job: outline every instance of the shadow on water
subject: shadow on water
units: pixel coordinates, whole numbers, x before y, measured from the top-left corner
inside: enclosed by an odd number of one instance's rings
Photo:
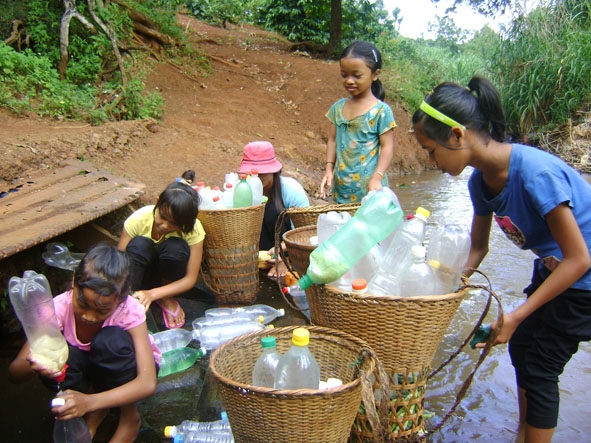
[[[428,442],[515,442],[518,416],[514,375],[505,346],[497,346],[491,352],[478,371],[468,391],[455,413],[440,430],[429,438]],[[207,370],[207,356],[191,369],[159,380],[157,394],[140,403],[143,425],[137,441],[149,443],[170,442],[162,433],[165,426],[177,424],[186,419],[209,420],[216,419],[221,408]],[[36,379],[24,385],[13,385],[7,382],[6,372],[8,364],[20,347],[23,339],[0,344],[0,388],[6,413],[0,415],[0,426],[5,442],[49,442],[53,420],[48,406],[52,395]],[[467,181],[470,171],[455,178],[439,172],[427,172],[419,176],[392,178],[391,185],[396,192],[405,213],[411,213],[420,205],[432,211],[430,227],[444,221],[457,223],[470,228],[472,210],[467,189]],[[591,354],[591,346],[585,342],[566,368],[561,378],[561,411],[554,441],[586,441],[591,433],[591,423],[587,417],[587,407],[591,402],[591,392],[580,387],[586,386],[591,378],[591,369],[588,364]],[[533,257],[532,252],[518,250],[495,226],[491,233],[490,251],[480,268],[488,277],[496,294],[501,297],[504,310],[509,312],[523,301],[522,290],[529,282]],[[426,409],[434,414],[426,428],[434,427],[454,403],[456,393],[478,359],[479,351],[467,348],[428,383],[426,393]],[[433,368],[438,367],[461,343],[473,328],[484,307],[487,293],[473,290],[462,302],[432,363]],[[276,284],[260,273],[260,288],[256,302],[286,308],[286,315],[274,322],[276,327],[306,323],[305,317],[287,306]],[[182,304],[190,320],[200,316],[207,306],[197,300],[183,299]],[[496,312],[494,304],[486,323],[492,321]],[[472,283],[486,283],[474,277]],[[106,440],[99,435],[95,442]],[[115,418],[110,416],[112,427]]]

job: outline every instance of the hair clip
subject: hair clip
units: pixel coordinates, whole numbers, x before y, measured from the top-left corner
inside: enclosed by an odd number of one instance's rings
[[[466,127],[437,110],[423,100],[419,108],[426,114],[439,121],[451,127],[459,127],[466,131]]]
[[[372,49],[372,53],[373,53],[376,64],[378,61],[378,55],[376,50],[374,49]]]

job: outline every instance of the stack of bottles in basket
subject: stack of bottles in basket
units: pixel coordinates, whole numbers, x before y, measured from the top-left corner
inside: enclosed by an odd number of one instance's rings
[[[403,212],[388,187],[368,194],[352,217],[347,213],[330,212],[319,215],[317,228],[319,245],[310,253],[310,264],[306,273],[298,282],[298,286],[304,290],[313,284],[327,284],[343,291],[350,291],[354,279],[363,278],[368,281],[368,294],[389,295],[408,296],[444,294],[455,291],[461,284],[461,273],[469,252],[470,240],[468,228],[452,223],[441,223],[429,227],[430,236],[427,242],[428,222],[431,215],[427,209],[419,207],[414,214],[403,221]]]
[[[208,352],[217,348],[227,341],[242,334],[264,329],[272,326],[267,324],[286,313],[283,309],[276,309],[270,306],[262,304],[256,304],[251,306],[227,308],[212,308],[205,311],[205,315],[194,320],[191,330],[179,328],[162,331],[151,335],[162,354],[162,358],[158,377],[162,377],[185,370],[191,367]],[[194,341],[200,343],[198,348],[189,346]]]
[[[232,172],[226,174],[222,188],[216,185],[208,185],[204,182],[197,182],[194,188],[198,193],[200,197],[200,209],[211,210],[219,210],[246,207],[259,205],[266,202],[266,198],[263,194],[263,185],[258,173],[258,169],[252,169],[250,174],[239,174]]]
[[[178,425],[165,427],[164,432],[165,437],[174,439],[173,443],[233,443],[234,440],[226,413],[222,411],[220,420],[206,422],[202,422],[190,420],[186,420]]]

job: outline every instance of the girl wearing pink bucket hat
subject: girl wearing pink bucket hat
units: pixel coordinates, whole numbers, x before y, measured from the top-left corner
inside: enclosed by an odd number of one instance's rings
[[[283,167],[276,157],[273,145],[266,141],[254,141],[245,145],[243,149],[243,156],[237,172],[247,174],[256,171],[263,184],[263,195],[268,198],[265,208],[263,223],[261,231],[259,249],[264,250],[270,250],[274,248],[275,240],[275,226],[280,213],[286,208],[295,207],[309,207],[309,200],[307,194],[302,185],[293,178],[282,176],[281,172]],[[281,264],[277,267],[272,267],[267,275],[272,279],[284,277],[286,269],[285,265]],[[280,234],[294,228],[287,216],[285,223]]]

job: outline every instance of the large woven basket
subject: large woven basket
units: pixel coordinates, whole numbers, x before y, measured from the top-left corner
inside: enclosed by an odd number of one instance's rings
[[[311,244],[311,238],[317,234],[317,229],[316,225],[312,225],[293,229],[283,234],[283,239],[287,255],[285,259],[291,269],[299,274],[300,276],[305,274],[309,265],[309,259],[310,253],[317,247]]]
[[[363,388],[372,394],[369,378],[379,363],[373,351],[361,340],[344,332],[321,327],[311,326],[306,327],[310,332],[310,349],[319,364],[322,381],[333,376],[344,381],[342,386],[325,390],[281,390],[251,386],[251,378],[254,364],[261,352],[261,338],[267,335],[276,337],[278,351],[284,354],[291,345],[292,332],[297,326],[265,330],[243,335],[225,343],[212,354],[210,360],[210,369],[219,386],[222,398],[236,442],[251,443],[342,443],[347,441],[361,401]],[[372,419],[375,426],[381,427],[376,416]]]
[[[389,376],[390,389],[389,410],[389,432],[392,440],[413,438],[425,432],[425,424],[423,419],[426,382],[431,368],[431,362],[440,343],[467,290],[442,295],[407,297],[344,293],[333,287],[314,285],[306,291],[313,324],[341,330],[364,340],[374,350]],[[356,419],[351,436],[352,442],[371,441],[374,437],[365,411],[362,407]]]
[[[285,210],[288,216],[289,216],[295,228],[312,225],[316,226],[319,214],[333,211],[342,212],[346,211],[353,215],[360,206],[360,203],[350,203],[346,204],[338,204],[316,205],[308,207],[293,207]]]
[[[222,210],[199,210],[198,217],[206,233],[202,265],[202,273],[204,281],[214,294],[218,305],[248,305],[255,302],[259,286],[258,256],[260,235],[264,213],[264,205],[257,205],[248,207]]]

